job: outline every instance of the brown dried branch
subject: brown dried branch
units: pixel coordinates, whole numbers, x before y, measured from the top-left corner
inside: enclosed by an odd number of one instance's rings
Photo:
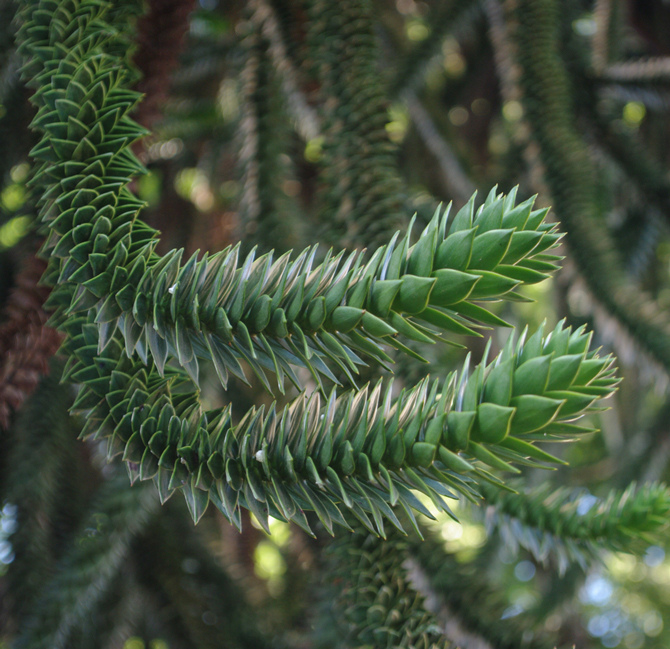
[[[609,44],[610,24],[612,16],[612,0],[597,0],[594,10],[593,15],[597,28],[592,41],[592,64],[594,69],[599,72],[603,71],[607,65],[609,57]]]
[[[143,74],[143,78],[137,85],[136,89],[146,95],[139,107],[133,118],[148,129],[162,115],[161,106],[167,97],[170,85],[170,77],[178,63],[178,59],[188,27],[188,17],[195,7],[195,0],[148,0],[148,10],[138,21],[137,37],[138,47],[134,57],[134,63]]]
[[[0,428],[8,428],[12,411],[18,409],[29,395],[34,391],[42,375],[47,374],[49,369],[49,360],[58,349],[62,338],[60,333],[46,325],[48,316],[42,307],[50,292],[49,288],[38,284],[47,264],[33,255],[17,278],[16,283],[9,297],[5,311],[5,321],[0,327]]]
[[[667,56],[663,57],[656,57],[632,61],[621,62],[612,64],[603,69],[602,74],[602,78],[609,81],[620,82],[630,82],[653,81],[662,80],[667,81],[670,76],[670,57]]]

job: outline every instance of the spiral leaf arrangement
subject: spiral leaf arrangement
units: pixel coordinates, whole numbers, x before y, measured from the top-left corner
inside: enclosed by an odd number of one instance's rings
[[[366,261],[361,252],[330,254],[315,268],[316,247],[308,248],[292,261],[287,253],[274,262],[272,252],[257,259],[253,252],[240,261],[238,245],[199,260],[197,253],[181,266],[182,250],[174,251],[159,259],[151,253],[156,239],[146,239],[131,263],[128,248],[121,239],[98,238],[100,226],[109,232],[105,216],[102,227],[94,213],[88,240],[75,244],[93,250],[96,240],[109,243],[104,252],[74,259],[65,243],[75,243],[74,228],[63,233],[49,254],[61,261],[56,281],[63,280],[65,268],[76,268],[52,295],[48,305],[57,308],[53,320],[95,308],[100,334],[99,351],[103,351],[117,330],[122,334],[129,357],[136,350],[144,359],[150,355],[161,373],[169,357],[176,358],[196,384],[198,379],[198,359],[212,360],[225,387],[229,373],[245,379],[239,360],[244,360],[271,391],[266,369],[274,370],[281,391],[285,375],[300,388],[300,382],[292,368],[307,367],[318,382],[322,376],[337,381],[328,364],[336,366],[352,380],[363,355],[383,365],[391,361],[381,346],[385,343],[417,357],[399,338],[431,344],[441,339],[439,331],[476,336],[472,327],[480,324],[507,325],[477,301],[518,297],[513,291],[518,285],[539,282],[555,270],[559,256],[548,254],[560,237],[553,224],[543,223],[547,210],[532,210],[532,199],[514,207],[514,194],[506,197],[492,195],[474,216],[474,199],[454,217],[447,235],[448,211],[438,212],[414,245],[410,245],[410,232],[380,248]],[[127,237],[131,249],[136,225],[143,234],[149,229],[137,220]],[[97,263],[100,274],[88,278],[96,255],[102,255]],[[77,207],[67,208],[71,218]],[[126,259],[125,267],[114,261]]]
[[[429,649],[450,649],[455,646],[446,637],[436,617],[426,610],[423,598],[410,582],[403,565],[407,552],[407,542],[401,538],[393,538],[393,542],[380,542],[373,535],[359,531],[335,541],[328,547],[327,558],[329,567],[339,586],[325,601],[338,613],[338,639],[344,637],[356,647],[366,646]]]
[[[477,494],[472,479],[499,481],[480,465],[516,472],[510,461],[530,463],[559,461],[532,443],[569,438],[592,430],[571,422],[590,409],[597,398],[610,393],[617,382],[611,368],[611,359],[588,351],[590,335],[558,326],[544,340],[539,332],[514,346],[512,337],[495,362],[479,364],[472,373],[452,374],[443,382],[425,380],[392,400],[392,385],[346,392],[339,397],[334,389],[323,405],[319,393],[300,396],[281,412],[252,409],[234,426],[230,407],[204,413],[194,392],[173,392],[183,377],[169,370],[163,378],[143,366],[141,359],[127,359],[120,341],[113,341],[94,365],[95,376],[75,379],[84,383],[73,409],[88,414],[82,435],[108,439],[109,458],[122,453],[133,477],[155,480],[163,501],[181,487],[195,521],[201,517],[210,499],[234,523],[240,526],[239,507],[248,507],[266,527],[268,515],[292,521],[311,532],[302,511],[314,510],[328,530],[333,530],[333,522],[348,528],[341,506],[350,511],[367,527],[384,535],[383,517],[402,528],[391,507],[399,503],[415,526],[412,510],[432,515],[411,492],[416,489],[430,497],[437,508],[450,511],[442,497],[458,491],[471,497]],[[70,320],[65,327],[84,332],[67,340],[65,347],[79,363],[96,344],[96,323],[81,323],[81,318]]]
[[[483,485],[481,491],[489,506],[485,515],[487,526],[491,529],[497,528],[512,548],[520,546],[527,549],[540,561],[546,561],[550,555],[556,558],[560,572],[564,572],[572,559],[586,569],[589,559],[597,558],[603,548],[618,551],[642,550],[651,545],[662,543],[660,533],[665,529],[670,508],[670,497],[665,484],[651,483],[636,489],[635,483],[624,490],[611,492],[603,501],[583,491],[566,488],[555,489],[548,485],[539,487],[528,493],[503,493],[493,486]]]
[[[336,524],[349,528],[345,512],[353,514],[369,530],[384,535],[383,518],[402,529],[393,507],[400,504],[416,529],[413,511],[431,514],[411,490],[423,491],[438,508],[450,511],[442,498],[460,492],[475,498],[480,481],[501,482],[483,467],[516,471],[509,462],[556,462],[533,442],[570,438],[589,430],[572,423],[616,386],[610,360],[588,350],[590,335],[558,325],[545,339],[541,330],[515,344],[512,336],[497,359],[435,382],[426,379],[393,399],[390,385],[328,394],[301,395],[280,412],[253,408],[234,425],[230,408],[204,412],[196,389],[201,361],[212,361],[224,386],[230,373],[244,380],[243,360],[271,391],[268,374],[274,373],[281,391],[286,377],[300,388],[296,367],[308,368],[324,394],[323,378],[337,381],[331,368],[338,368],[352,381],[362,360],[388,364],[385,343],[417,358],[403,340],[434,344],[446,334],[475,334],[474,326],[507,324],[485,308],[491,299],[523,299],[514,289],[547,278],[561,258],[552,253],[561,235],[544,220],[547,210],[533,210],[533,198],[515,206],[516,192],[504,197],[493,190],[477,211],[473,199],[451,219],[441,208],[413,244],[410,231],[395,236],[366,259],[363,252],[328,254],[316,267],[316,246],[295,257],[251,254],[241,260],[238,246],[182,262],[182,250],[156,255],[157,232],[137,218],[142,205],[127,188],[132,176],[144,171],[128,147],[145,132],[128,117],[140,96],[128,87],[134,80],[122,37],[110,26],[111,4],[94,0],[24,2],[20,37],[26,61],[23,72],[32,88],[38,111],[32,125],[42,137],[31,153],[38,164],[32,181],[47,238],[41,253],[49,258],[45,280],[55,285],[47,304],[54,310],[51,321],[68,334],[62,348],[69,356],[63,378],[82,385],[73,409],[87,415],[82,435],[108,440],[108,456],[123,455],[132,479],[154,479],[163,501],[181,489],[195,521],[201,517],[210,499],[234,523],[240,526],[240,507],[248,507],[265,526],[269,515],[310,528],[303,511],[314,510],[328,531]]]
[[[394,160],[396,147],[389,139],[385,128],[388,105],[383,79],[378,66],[381,53],[375,30],[373,3],[366,0],[344,0],[336,4],[321,0],[309,0],[304,6],[308,17],[306,34],[309,56],[302,65],[311,73],[308,82],[318,87],[318,106],[321,119],[321,218],[331,239],[357,245],[380,245],[387,240],[388,234],[407,222],[411,214]]]

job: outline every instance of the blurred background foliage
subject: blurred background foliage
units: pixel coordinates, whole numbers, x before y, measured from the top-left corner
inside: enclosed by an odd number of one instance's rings
[[[482,506],[456,503],[457,522],[445,517],[427,524],[428,541],[388,539],[449,642],[459,647],[609,647],[661,649],[670,646],[670,564],[662,538],[618,539],[609,528],[572,535],[563,519],[595,513],[624,527],[629,491],[611,500],[611,491],[668,479],[670,451],[670,4],[660,0],[251,0],[176,0],[138,5],[136,66],[145,74],[139,88],[148,95],[135,118],[153,131],[135,150],[150,172],[133,189],[148,205],[145,220],[162,231],[161,252],[176,247],[214,251],[242,239],[244,247],[284,251],[318,242],[340,247],[375,246],[416,214],[425,221],[439,202],[461,207],[476,188],[483,199],[494,184],[505,193],[518,184],[521,199],[537,193],[566,233],[564,269],[554,278],[526,289],[527,302],[501,302],[497,314],[519,327],[566,321],[594,329],[597,344],[618,355],[622,386],[595,423],[601,430],[558,452],[570,466],[551,473],[527,469],[520,502],[492,491]],[[13,2],[0,1],[0,299],[6,305],[1,334],[0,408],[5,428],[0,435],[0,645],[169,649],[217,647],[348,647],[323,610],[339,599],[327,587],[346,577],[348,568],[336,546],[324,561],[325,531],[315,540],[281,521],[271,521],[271,537],[246,513],[241,535],[211,507],[195,528],[180,501],[159,508],[151,486],[129,488],[123,467],[105,464],[97,444],[75,441],[81,422],[66,415],[73,393],[57,382],[59,359],[48,360],[58,346],[43,330],[43,320],[15,327],[20,305],[39,305],[38,273],[29,274],[37,241],[31,231],[29,93],[19,79],[19,61],[13,45]],[[260,385],[233,383],[225,394],[214,379],[203,386],[211,408],[233,401],[237,413],[269,399]],[[463,362],[461,348],[422,349],[432,374],[443,375]],[[398,357],[400,383],[425,375],[426,368]],[[479,362],[486,339],[463,340]],[[497,352],[509,333],[490,331]],[[386,647],[387,640],[374,635],[371,643]]]

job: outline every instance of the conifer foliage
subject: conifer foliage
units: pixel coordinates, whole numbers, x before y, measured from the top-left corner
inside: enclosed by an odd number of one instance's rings
[[[550,451],[543,444],[597,439],[602,400],[612,396],[619,383],[613,355],[593,344],[590,324],[573,317],[509,333],[504,344],[489,330],[515,329],[529,292],[558,273],[563,257],[562,233],[596,303],[644,349],[667,367],[665,319],[654,296],[631,287],[606,224],[597,221],[597,175],[567,107],[565,80],[583,53],[569,41],[563,63],[550,24],[560,2],[521,3],[504,13],[510,46],[517,54],[518,89],[559,211],[557,224],[523,185],[447,207],[411,188],[388,118],[389,102],[415,95],[432,57],[456,26],[482,18],[476,3],[452,2],[436,8],[434,31],[396,66],[396,80],[381,79],[383,48],[393,48],[398,17],[418,10],[415,2],[397,3],[397,12],[368,0],[276,2],[257,0],[233,9],[177,1],[21,0],[15,18],[16,46],[3,75],[17,65],[33,112],[24,209],[42,246],[30,267],[44,270],[39,288],[21,276],[7,303],[3,368],[22,363],[21,371],[4,371],[0,409],[4,424],[0,482],[7,565],[7,642],[18,647],[131,646],[129,636],[157,647],[270,646],[274,633],[287,645],[453,648],[481,639],[493,646],[551,646],[542,631],[497,619],[488,624],[469,613],[474,592],[491,593],[484,571],[455,585],[435,565],[453,560],[425,521],[478,520],[465,505],[485,509],[491,538],[482,553],[496,551],[496,536],[563,574],[575,562],[586,571],[604,550],[642,552],[659,541],[670,509],[670,493],[661,483],[614,492],[587,515],[568,487],[536,487],[538,472],[568,467],[576,452]],[[185,168],[174,185],[215,223],[240,216],[247,241],[220,237],[168,250],[171,164],[181,148],[198,161],[187,192]],[[295,608],[314,621],[311,637],[285,609],[257,600],[257,616],[241,593],[272,547],[274,565],[295,562]],[[201,164],[219,181],[232,173],[244,190],[216,215],[217,198],[203,186]],[[278,254],[312,230],[326,244]],[[60,340],[52,373],[28,399]],[[40,589],[30,568],[34,556],[46,582]],[[537,69],[545,60],[559,72],[545,80]],[[276,545],[276,529],[291,530],[289,545]],[[151,200],[146,178],[166,181]],[[253,524],[270,535],[268,541],[248,536]],[[218,90],[208,96],[204,80],[213,74]],[[160,109],[171,92],[185,100]],[[215,531],[218,523],[246,538]],[[481,5],[499,15],[495,2]],[[168,537],[173,526],[184,540]],[[322,602],[308,606],[311,592]]]

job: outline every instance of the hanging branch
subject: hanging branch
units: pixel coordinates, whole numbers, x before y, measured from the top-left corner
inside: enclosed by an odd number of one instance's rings
[[[326,618],[317,624],[318,631],[315,640],[323,646],[359,646],[390,647],[426,649],[450,649],[454,647],[433,615],[426,610],[423,599],[407,578],[403,564],[409,543],[397,534],[387,541],[383,541],[365,532],[359,531],[348,535],[342,535],[327,546],[325,566],[329,588],[322,587],[321,615]]]
[[[306,142],[313,140],[319,136],[321,128],[321,120],[315,109],[308,103],[305,95],[302,90],[298,72],[288,53],[288,48],[284,41],[277,14],[271,3],[266,0],[250,0],[249,5],[252,10],[251,20],[260,30],[264,38],[269,42],[268,53],[272,60],[273,67],[279,75],[284,96],[288,111],[292,118],[296,129],[301,138]]]
[[[552,225],[543,223],[546,210],[532,210],[532,199],[514,207],[515,191],[507,199],[492,192],[475,216],[473,199],[456,215],[447,232],[448,212],[437,213],[416,244],[410,246],[410,233],[377,250],[365,266],[360,253],[330,257],[312,271],[316,248],[308,249],[291,263],[287,254],[272,264],[272,253],[256,260],[253,251],[238,268],[238,247],[198,260],[197,254],[181,267],[181,249],[160,258],[154,252],[158,234],[136,218],[142,204],[126,189],[131,175],[144,171],[127,147],[144,132],[127,117],[139,95],[122,87],[123,75],[110,55],[97,56],[95,49],[82,58],[78,50],[65,53],[57,68],[71,71],[67,88],[54,88],[50,72],[35,99],[41,106],[33,124],[43,132],[43,139],[32,151],[41,164],[32,183],[46,190],[39,202],[41,216],[52,232],[42,251],[50,256],[46,278],[57,285],[47,304],[56,310],[52,321],[59,324],[74,314],[95,309],[100,332],[99,354],[119,329],[129,356],[136,350],[145,361],[150,355],[161,373],[169,356],[176,357],[196,383],[199,359],[214,360],[224,386],[229,372],[243,376],[238,359],[246,360],[270,391],[264,368],[274,369],[281,390],[284,374],[298,384],[291,366],[307,367],[318,382],[320,374],[335,379],[324,360],[332,362],[350,376],[363,354],[384,365],[388,360],[379,343],[385,342],[409,352],[396,334],[425,343],[440,339],[426,324],[457,334],[473,334],[472,324],[505,324],[474,301],[505,297],[513,299],[517,285],[541,281],[557,268],[559,257],[549,254],[560,238]],[[89,22],[92,35],[100,31],[97,21]],[[96,74],[87,66],[87,57],[96,62]],[[34,73],[42,66],[33,58]],[[77,97],[80,105],[66,96]]]
[[[94,366],[72,367],[68,375],[85,384],[72,409],[88,413],[82,437],[108,438],[109,458],[122,453],[132,478],[154,479],[164,501],[181,488],[194,520],[200,519],[210,499],[239,528],[239,507],[248,507],[267,529],[267,514],[283,520],[292,520],[311,534],[302,510],[315,510],[323,524],[332,532],[334,523],[348,527],[339,508],[343,505],[369,529],[384,534],[382,517],[401,527],[390,506],[400,504],[413,522],[412,510],[432,515],[409,491],[415,488],[430,497],[437,508],[450,511],[440,496],[453,496],[451,488],[473,498],[479,480],[500,482],[478,464],[515,472],[509,461],[541,466],[541,462],[561,462],[532,443],[574,437],[593,430],[571,423],[590,409],[598,397],[610,395],[617,380],[611,375],[611,360],[587,351],[590,335],[559,326],[543,340],[541,329],[525,342],[525,332],[515,348],[513,336],[495,361],[487,365],[486,357],[469,378],[466,367],[460,378],[454,373],[442,383],[424,381],[393,400],[391,384],[383,394],[380,382],[369,396],[367,388],[338,396],[334,389],[323,406],[318,392],[309,397],[303,394],[278,414],[273,407],[249,410],[237,426],[232,424],[231,406],[204,414],[196,393],[178,391],[180,376],[172,371],[163,378],[137,360],[129,360],[116,340]],[[84,332],[65,343],[74,358],[80,359],[96,347],[96,326],[72,319],[67,329]]]
[[[503,8],[499,0],[484,0],[484,7],[489,25],[489,36],[493,51],[493,56],[499,83],[500,93],[504,103],[521,102],[522,90],[519,82],[521,71],[515,58],[514,45],[510,37],[510,25],[506,23]],[[530,186],[543,198],[547,193],[547,188],[544,179],[544,170],[539,158],[537,147],[531,146],[530,137],[530,129],[526,120],[520,118],[513,127],[512,138],[515,144],[522,150],[523,158],[527,166]]]
[[[577,562],[585,570],[589,562],[600,559],[603,549],[641,553],[649,546],[661,542],[661,531],[666,527],[670,508],[670,493],[665,485],[651,484],[638,489],[633,484],[625,490],[611,492],[605,500],[596,498],[585,491],[544,485],[525,493],[504,493],[492,485],[482,485],[481,491],[487,506],[483,515],[489,532],[496,528],[503,538],[507,547],[514,551],[520,546],[531,552],[538,561],[546,562],[550,555],[558,561],[559,574],[563,575],[571,562]]]
[[[498,480],[458,455],[459,450],[494,468],[513,470],[509,461],[557,461],[533,445],[536,431],[573,437],[585,430],[563,421],[575,419],[615,388],[609,360],[588,351],[589,335],[559,327],[544,342],[541,331],[514,350],[512,338],[494,368],[484,361],[471,378],[451,376],[442,386],[424,381],[393,402],[389,389],[378,412],[381,384],[368,398],[366,390],[330,396],[322,409],[319,395],[301,396],[280,415],[252,410],[234,427],[229,409],[203,413],[197,393],[183,389],[185,372],[197,382],[198,358],[213,359],[224,384],[229,371],[244,377],[237,358],[245,359],[268,385],[262,365],[276,371],[280,388],[285,373],[298,385],[292,364],[334,378],[321,358],[327,358],[351,376],[361,352],[383,364],[388,359],[379,345],[383,340],[411,355],[396,334],[427,343],[440,338],[422,322],[455,333],[474,333],[467,323],[506,324],[474,301],[510,296],[518,285],[540,281],[556,268],[557,256],[549,254],[560,236],[543,220],[547,210],[532,210],[532,199],[514,207],[515,191],[505,198],[492,191],[475,215],[473,198],[454,218],[447,234],[447,213],[438,212],[412,247],[408,235],[377,250],[364,267],[359,253],[327,259],[312,272],[313,248],[292,262],[250,255],[238,269],[236,248],[198,261],[196,255],[180,269],[181,251],[155,256],[156,233],[136,218],[141,205],[125,188],[131,174],[143,171],[127,147],[143,132],[127,116],[139,96],[125,87],[130,79],[119,64],[119,45],[103,18],[110,6],[86,0],[63,3],[41,0],[47,10],[24,11],[22,50],[34,54],[23,71],[33,76],[39,110],[34,124],[44,135],[32,153],[41,163],[32,183],[46,189],[38,204],[51,234],[43,249],[51,254],[47,277],[57,285],[49,301],[56,309],[53,319],[69,334],[62,349],[71,355],[63,377],[83,385],[73,409],[88,413],[83,435],[109,439],[109,457],[122,453],[132,478],[155,479],[163,500],[182,488],[194,520],[200,519],[210,498],[239,527],[239,506],[249,507],[266,526],[268,514],[309,528],[302,510],[314,509],[328,530],[335,523],[348,527],[339,508],[343,503],[369,529],[384,534],[382,516],[400,526],[389,504],[429,512],[409,491],[417,488],[448,512],[440,495],[452,495],[445,485],[472,496],[469,480]],[[526,382],[530,366],[545,379]],[[184,369],[164,365],[171,353]]]
[[[379,47],[374,30],[371,0],[351,0],[335,3],[324,0],[309,0],[306,60],[318,89],[317,95],[322,124],[321,135],[323,139],[320,158],[321,218],[330,241],[346,246],[380,244],[388,239],[390,233],[406,224],[412,213],[407,205],[394,158],[396,150],[385,129],[388,104],[379,66]]]
[[[245,63],[240,75],[241,84],[242,114],[240,122],[240,145],[239,160],[243,173],[240,205],[241,227],[247,249],[257,243],[263,253],[276,248],[278,252],[284,252],[304,239],[300,221],[296,217],[299,212],[297,201],[287,194],[287,188],[299,185],[291,173],[291,165],[288,153],[291,147],[291,135],[284,110],[283,99],[279,79],[270,54],[272,46],[257,26],[253,23],[242,43],[245,54]]]
[[[134,538],[145,528],[157,510],[158,500],[153,489],[142,487],[129,488],[126,480],[118,477],[103,485],[78,535],[61,561],[58,569],[50,582],[41,585],[41,594],[32,609],[31,616],[20,632],[16,646],[22,649],[57,649],[70,646],[71,636],[94,610],[121,571]]]
[[[557,214],[567,231],[566,239],[579,269],[594,296],[630,333],[649,353],[666,367],[670,368],[670,322],[651,297],[632,285],[622,273],[609,234],[596,213],[594,171],[587,148],[576,129],[565,67],[559,57],[557,7],[553,0],[540,0],[530,3],[523,0],[514,12],[519,63],[522,69],[521,83],[524,107],[540,149],[542,161],[546,168],[546,178],[555,202]]]
[[[519,615],[506,618],[505,613],[510,605],[499,589],[494,589],[486,578],[481,566],[461,563],[444,551],[444,545],[439,536],[422,528],[425,538],[420,542],[410,538],[408,569],[412,583],[421,594],[430,598],[435,612],[441,611],[438,619],[459,621],[459,630],[468,634],[473,634],[487,642],[496,649],[517,649],[521,647],[529,649],[555,649],[556,645],[542,630],[534,629],[531,621]]]
[[[6,578],[11,596],[7,597],[7,607],[12,625],[20,628],[32,610],[46,578],[52,573],[57,556],[57,529],[62,508],[61,495],[67,492],[73,476],[73,459],[76,434],[67,410],[70,401],[69,387],[58,383],[60,367],[56,366],[53,373],[43,378],[39,387],[28,399],[13,423],[13,436],[15,443],[7,461],[3,478],[3,501],[16,507],[16,531],[9,539],[14,549],[14,559],[9,566]],[[71,502],[66,504],[70,509],[74,509]]]
[[[390,85],[390,93],[392,97],[400,96],[406,91],[415,91],[422,80],[425,72],[433,58],[440,54],[440,50],[448,35],[458,30],[460,24],[470,22],[481,13],[480,3],[473,0],[453,0],[453,1],[438,3],[433,6],[425,19],[430,28],[430,32],[428,36],[410,50],[403,59],[401,64]]]
[[[245,360],[271,392],[265,369],[274,370],[279,390],[283,390],[284,375],[300,387],[292,367],[306,367],[320,386],[322,375],[336,382],[328,364],[337,366],[352,380],[363,355],[384,366],[391,361],[380,345],[387,344],[423,360],[403,344],[401,337],[430,344],[442,340],[438,330],[453,334],[477,335],[473,328],[483,324],[509,326],[485,308],[493,298],[519,299],[514,289],[546,279],[561,258],[550,253],[560,238],[553,225],[542,222],[547,210],[532,211],[532,199],[514,207],[514,193],[507,198],[491,196],[474,216],[474,197],[455,217],[446,235],[448,212],[437,213],[416,244],[410,247],[410,233],[377,250],[364,266],[364,253],[338,254],[312,269],[317,247],[306,250],[292,262],[286,254],[273,264],[272,252],[256,260],[254,251],[238,266],[239,246],[199,260],[196,253],[180,268],[181,250],[171,252],[159,260],[150,256],[155,242],[144,243],[144,253],[125,266],[103,265],[102,258],[130,258],[122,241],[106,252],[73,259],[66,250],[75,229],[66,232],[54,250],[53,282],[68,277],[52,294],[47,305],[56,310],[52,320],[57,323],[95,306],[100,335],[98,353],[103,351],[118,329],[129,355],[136,350],[144,360],[151,356],[161,374],[169,357],[176,358],[196,383],[198,379],[198,359],[213,360],[224,387],[229,372],[245,380],[239,360]],[[62,255],[62,270],[57,271],[58,257]],[[81,251],[94,246],[82,241]],[[67,277],[73,267],[80,269]]]

